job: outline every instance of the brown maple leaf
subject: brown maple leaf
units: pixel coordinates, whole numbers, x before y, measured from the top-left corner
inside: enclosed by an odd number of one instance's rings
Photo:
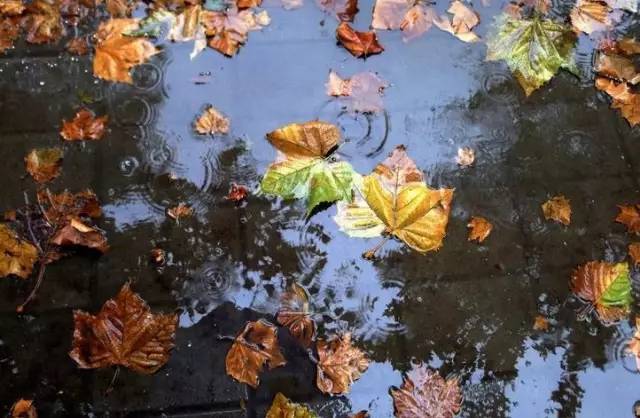
[[[617,205],[620,211],[615,220],[616,222],[624,224],[627,228],[627,231],[630,233],[640,234],[640,205]]]
[[[248,195],[248,191],[247,187],[243,185],[239,185],[235,183],[232,183],[229,191],[225,199],[233,201],[237,203],[242,201],[246,199]]]
[[[263,371],[265,363],[270,370],[287,364],[281,352],[277,338],[277,328],[272,324],[264,320],[259,320],[254,322],[248,322],[243,329],[236,337],[225,359],[226,370],[227,374],[240,382],[245,383],[257,389],[259,382],[259,373]]]
[[[533,329],[537,331],[541,331],[546,332],[549,328],[549,321],[545,317],[541,315],[537,315],[534,320]]]
[[[45,183],[50,181],[59,176],[61,169],[62,159],[62,150],[58,148],[46,148],[42,149],[33,149],[25,158],[26,171],[30,174],[37,183]]]
[[[315,0],[319,8],[328,13],[335,15],[338,20],[342,22],[353,22],[354,18],[358,11],[357,0]]]
[[[629,244],[628,249],[629,256],[634,266],[637,267],[640,265],[640,242],[634,242]]]
[[[60,4],[59,0],[53,0],[49,1],[43,0],[36,0],[27,6],[27,14],[23,23],[26,33],[26,41],[33,44],[49,43],[57,41],[64,35],[64,28],[60,11]]]
[[[109,248],[106,237],[103,232],[91,226],[84,223],[77,218],[71,217],[68,222],[58,229],[51,239],[52,244],[63,247],[72,246],[78,246],[97,250],[104,254]]]
[[[21,239],[15,231],[5,224],[0,224],[0,277],[5,277],[10,275],[14,275],[24,279],[29,277],[38,258],[38,249],[31,243]]]
[[[546,220],[553,220],[568,226],[571,221],[571,209],[570,202],[567,198],[562,195],[554,196],[543,204],[542,207],[543,214]]]
[[[329,74],[329,79],[325,85],[327,94],[336,97],[340,97],[348,111],[352,112],[373,113],[383,111],[383,106],[382,95],[385,88],[388,87],[388,83],[380,78],[375,73],[369,72],[358,73],[347,79],[342,79],[335,71],[331,70]]]
[[[69,41],[66,45],[66,49],[72,54],[79,55],[79,56],[86,55],[89,51],[89,46],[86,38],[82,37],[75,37]]]
[[[198,118],[195,123],[195,129],[198,134],[205,135],[226,134],[229,132],[230,124],[229,119],[211,105],[210,104]]]
[[[176,207],[168,208],[166,212],[167,216],[174,220],[178,221],[182,218],[191,216],[193,213],[193,209],[189,206],[183,203],[179,203]]]
[[[280,310],[276,313],[276,322],[280,325],[288,328],[290,333],[294,336],[299,343],[306,348],[310,347],[316,332],[316,325],[309,311],[309,297],[307,291],[301,286],[293,282],[282,298]]]
[[[355,31],[347,22],[341,22],[336,29],[336,35],[338,42],[344,46],[350,53],[356,57],[366,58],[368,56],[381,53],[385,50],[379,43],[376,35],[374,31],[363,32]]]
[[[92,111],[83,108],[77,112],[73,120],[69,121],[63,120],[63,126],[60,134],[66,141],[89,140],[96,140],[101,139],[104,134],[106,124],[108,120],[108,116],[95,117],[94,113]]]
[[[170,351],[174,347],[175,333],[178,322],[178,314],[153,314],[144,300],[130,289],[130,284],[126,283],[115,298],[106,301],[99,313],[95,316],[80,310],[74,311],[74,330],[72,348],[69,354],[81,369],[92,369],[113,366],[122,366],[143,374],[153,374],[169,360]]]
[[[318,340],[316,345],[318,354],[317,375],[316,383],[318,388],[324,393],[335,394],[344,394],[349,392],[351,384],[359,378],[367,369],[369,365],[369,361],[364,353],[358,348],[351,345],[351,334],[345,332],[345,334],[333,337],[328,340]]]
[[[37,418],[38,416],[37,412],[32,400],[19,399],[12,407],[11,412],[11,418]]]
[[[469,232],[468,241],[472,241],[475,240],[479,243],[481,243],[488,237],[492,230],[493,226],[486,218],[473,216],[470,220],[467,226],[470,230]]]
[[[445,380],[435,371],[430,370],[423,363],[415,366],[406,375],[400,388],[391,388],[391,395],[393,399],[395,418],[453,418],[461,408],[462,396],[458,380],[454,378]]]
[[[110,81],[133,83],[130,71],[134,66],[144,63],[152,56],[159,52],[151,42],[141,37],[126,36],[122,33],[138,29],[138,22],[134,19],[112,19],[100,24],[96,33],[95,55],[93,62],[93,72],[95,76]]]

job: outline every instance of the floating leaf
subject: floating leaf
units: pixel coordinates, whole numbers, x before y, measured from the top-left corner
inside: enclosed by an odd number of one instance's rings
[[[582,32],[589,34],[596,32],[605,31],[611,28],[613,22],[609,15],[612,10],[604,1],[594,0],[578,0],[571,12],[571,22],[574,29],[578,32]]]
[[[629,268],[627,263],[619,263],[615,264],[596,261],[590,261],[574,270],[572,274],[570,285],[573,293],[580,298],[592,304],[601,319],[605,322],[613,322],[625,317],[628,313],[632,301]]]
[[[405,17],[414,4],[414,2],[409,0],[376,0],[373,12],[371,27],[380,30],[393,30],[400,29]]]
[[[640,205],[617,205],[620,211],[615,220],[616,222],[624,224],[627,228],[628,232],[638,234],[640,234]]]
[[[230,124],[229,119],[211,105],[209,105],[195,123],[195,129],[198,134],[205,135],[226,134],[229,132]]]
[[[248,195],[248,190],[246,186],[235,184],[237,183],[232,183],[228,195],[224,199],[229,200],[236,202],[240,202],[246,199]]]
[[[38,416],[37,412],[32,400],[19,399],[12,407],[11,412],[11,418],[37,418]]]
[[[468,147],[458,148],[456,160],[457,164],[463,167],[467,167],[472,165],[475,160],[475,154],[474,150]]]
[[[264,320],[260,320],[253,322],[248,322],[243,329],[236,337],[232,346],[227,354],[225,362],[227,374],[240,382],[245,383],[257,389],[259,382],[259,373],[263,371],[265,363],[270,370],[287,364],[279,348],[277,337],[277,328],[272,324]]]
[[[108,249],[107,240],[103,232],[91,226],[84,223],[76,218],[71,218],[68,223],[58,229],[51,239],[52,244],[63,247],[76,246],[94,249],[104,254]]]
[[[601,76],[613,79],[619,82],[625,82],[634,85],[640,83],[640,73],[636,68],[634,62],[628,57],[621,55],[600,53],[597,57],[596,62],[593,69]]]
[[[492,230],[493,226],[488,220],[482,217],[477,217],[472,217],[467,226],[470,230],[469,232],[468,241],[472,241],[475,240],[479,243],[481,243],[488,237]]]
[[[124,33],[138,30],[138,21],[134,19],[112,19],[106,22],[101,23],[96,33],[95,54],[93,64],[93,71],[95,76],[109,81],[132,83],[130,70],[137,65],[144,63],[152,56],[159,52],[153,44],[144,38],[125,36]]]
[[[231,56],[235,55],[241,46],[246,43],[250,31],[260,30],[271,22],[266,10],[256,14],[251,10],[243,10],[239,12],[233,9],[223,12],[203,11],[201,19],[204,26],[206,35],[210,37],[208,43],[210,47],[222,53],[227,56]]]
[[[411,8],[405,15],[400,27],[403,32],[403,41],[407,42],[417,38],[426,32],[432,27],[434,20],[438,18],[437,13],[433,7],[425,6],[424,4],[418,3]]]
[[[32,150],[25,158],[26,169],[36,182],[41,183],[49,182],[59,176],[61,170],[62,158],[62,150],[58,148],[42,148]]]
[[[635,356],[636,366],[639,372],[640,370],[640,317],[636,316],[635,323],[636,330],[634,334],[628,342],[627,341],[627,346],[630,352]]]
[[[319,340],[317,343],[318,361],[317,370],[317,386],[322,392],[332,394],[345,394],[349,392],[351,384],[359,378],[368,368],[369,362],[364,353],[359,349],[351,345],[351,335],[348,333],[334,337],[328,340]]]
[[[640,123],[640,93],[632,92],[627,83],[621,83],[602,77],[597,77],[595,85],[597,89],[604,91],[612,98],[611,108],[615,109],[619,109],[622,115],[629,123],[632,127]]]
[[[193,209],[189,206],[183,203],[179,203],[176,207],[168,208],[166,212],[167,216],[177,221],[182,218],[191,216],[193,213]]]
[[[130,283],[126,283],[115,298],[106,301],[99,313],[95,316],[80,310],[74,311],[74,329],[72,349],[68,355],[83,369],[92,369],[113,366],[122,366],[143,374],[152,374],[161,368],[169,359],[170,352],[174,345],[178,316],[174,314],[153,314],[144,300],[130,289]]]
[[[194,41],[194,46],[189,59],[194,59],[198,54],[206,48],[207,42],[204,26],[202,24],[202,9],[200,5],[196,4],[188,7],[181,13],[176,18],[173,22],[167,38],[174,42],[181,42]]]
[[[440,249],[446,231],[453,194],[453,189],[444,189],[434,190],[426,186],[422,173],[408,156],[404,146],[398,146],[385,161],[377,165],[372,174],[363,178],[361,192],[351,205],[339,205],[335,220],[343,231],[353,237],[373,237],[383,232],[396,237],[420,253]],[[366,256],[373,256],[374,251]]]
[[[73,120],[69,121],[64,120],[62,129],[60,133],[63,138],[68,141],[87,140],[96,140],[101,139],[104,134],[106,124],[108,120],[108,116],[95,117],[94,113],[87,109],[81,109],[76,114]]]
[[[568,27],[537,16],[529,20],[519,19],[503,14],[496,21],[494,33],[490,36],[487,42],[488,47],[487,60],[492,61],[505,60],[524,90],[527,96],[550,80],[561,68],[576,72],[573,57],[573,51],[576,41],[575,33]]]
[[[570,202],[567,198],[562,195],[552,197],[542,205],[542,209],[544,216],[546,220],[553,220],[561,223],[568,226],[571,220],[571,209]]]
[[[450,21],[448,17],[444,16],[433,20],[433,24],[442,30],[448,32],[465,42],[477,42],[480,38],[471,30],[480,23],[480,18],[478,14],[459,0],[454,0],[447,11],[453,15]]]
[[[32,271],[34,265],[38,258],[38,251],[34,245],[19,238],[18,234],[5,224],[0,224],[0,277],[5,277],[10,275],[14,275],[24,279],[28,278]]]
[[[316,2],[322,11],[335,15],[338,20],[342,22],[353,22],[354,18],[358,11],[357,0],[316,0]]]
[[[60,4],[59,0],[53,0],[49,1],[41,0],[36,0],[27,6],[27,15],[23,23],[26,31],[26,41],[30,43],[38,44],[56,42],[64,35],[64,28],[60,11]]]
[[[355,31],[348,23],[343,22],[338,25],[336,32],[336,36],[339,43],[347,49],[350,53],[356,57],[366,58],[368,56],[381,53],[385,50],[379,43],[376,35],[374,31],[363,32]]]
[[[372,72],[359,73],[354,75],[348,79],[342,79],[335,71],[331,70],[329,74],[329,79],[326,85],[327,94],[331,96],[340,97],[346,108],[351,112],[356,112],[371,113],[383,111],[382,92],[389,85]]]
[[[340,133],[334,125],[319,121],[312,121],[300,124],[294,123],[281,128],[267,134],[267,138],[272,145],[278,149],[279,154],[275,162],[269,166],[261,182],[261,191],[267,194],[279,196],[285,199],[305,198],[307,202],[307,213],[311,213],[316,206],[322,203],[330,203],[342,200],[350,201],[352,197],[352,184],[357,175],[348,163],[335,160],[330,154],[337,146],[340,139]]]
[[[548,331],[549,327],[549,322],[545,317],[541,315],[537,315],[534,320],[533,329],[536,331],[541,331],[545,332]]]
[[[635,267],[638,267],[640,264],[640,242],[635,242],[628,245],[628,252],[632,262]]]
[[[406,375],[400,388],[393,387],[390,392],[393,399],[395,418],[453,418],[461,408],[462,396],[458,380],[454,378],[445,380],[435,371],[429,370],[427,366],[422,363],[413,367]]]
[[[305,406],[293,402],[281,393],[277,393],[268,412],[267,410],[266,418],[317,418],[317,415]]]
[[[294,282],[282,297],[282,306],[275,317],[278,324],[289,329],[289,331],[300,343],[304,347],[310,347],[316,332],[316,325],[309,311],[309,297],[306,290]]]

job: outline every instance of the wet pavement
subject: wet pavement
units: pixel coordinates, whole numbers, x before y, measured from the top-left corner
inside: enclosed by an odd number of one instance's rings
[[[25,178],[23,156],[34,147],[60,145],[59,128],[82,103],[78,95],[91,98],[90,109],[110,117],[109,130],[102,141],[65,144],[63,174],[50,186],[53,191],[94,189],[106,212],[99,225],[106,230],[112,250],[100,257],[70,257],[50,266],[38,297],[25,314],[17,315],[14,308],[29,292],[33,280],[0,279],[0,411],[7,411],[18,397],[34,398],[41,416],[182,417],[262,417],[278,390],[297,402],[309,403],[322,417],[346,417],[350,411],[369,410],[373,418],[393,416],[393,406],[388,391],[416,361],[424,361],[444,375],[460,376],[464,398],[461,417],[632,417],[640,377],[624,346],[634,330],[630,321],[606,328],[595,320],[578,320],[578,303],[569,295],[568,280],[574,266],[590,260],[623,261],[632,238],[615,219],[618,204],[637,203],[640,186],[640,128],[632,129],[593,87],[589,40],[580,38],[580,79],[563,72],[527,99],[504,64],[484,61],[485,44],[466,44],[435,28],[417,41],[404,44],[398,32],[379,32],[385,53],[358,61],[334,43],[335,20],[308,1],[301,10],[287,11],[266,1],[273,23],[255,34],[232,60],[209,49],[190,62],[191,44],[163,44],[163,52],[135,70],[133,86],[98,81],[91,76],[91,57],[70,57],[60,45],[36,47],[21,44],[0,59],[0,136],[3,148],[1,211],[17,207],[36,189],[30,178]],[[318,118],[340,125],[346,143],[340,150],[360,173],[367,173],[397,145],[404,144],[432,187],[455,187],[452,214],[442,250],[422,256],[397,243],[389,243],[374,263],[360,256],[376,241],[346,237],[333,222],[334,206],[305,219],[304,202],[286,202],[253,194],[240,208],[224,199],[232,182],[249,185],[254,190],[276,152],[263,136],[281,125]],[[223,359],[231,344],[218,336],[235,335],[247,320],[272,319],[287,281],[301,284],[311,293],[311,309],[320,315],[319,335],[348,330],[373,363],[345,397],[325,397],[315,388],[314,367],[284,332],[280,337],[289,365],[262,374],[259,389],[251,390],[226,376]],[[122,370],[112,393],[106,394],[113,370],[79,371],[68,356],[73,332],[72,309],[95,311],[128,280],[156,311],[182,310],[175,348],[168,364],[153,377]],[[385,114],[350,116],[326,96],[324,86],[331,68],[346,78],[359,71],[374,71],[391,84],[384,95]],[[231,134],[213,138],[193,134],[192,120],[210,103],[231,118]],[[574,214],[570,228],[543,220],[540,204],[558,193],[570,198]],[[467,222],[471,215],[487,217],[495,227],[483,245],[467,242]],[[192,205],[196,214],[177,223],[165,217],[165,209],[182,202]],[[476,149],[476,165],[462,170],[454,161],[458,146]],[[483,37],[502,3],[476,7],[483,19],[477,32]],[[149,251],[156,246],[168,251],[168,265],[158,270],[149,264]],[[370,23],[372,1],[363,1],[354,26],[363,30]],[[533,331],[534,318],[541,313],[552,322],[548,332]],[[554,6],[555,15],[567,15],[571,4]],[[207,84],[196,84],[193,79],[210,72]],[[638,19],[628,22],[631,33],[640,26]],[[640,287],[634,271],[634,296]],[[88,35],[92,25],[78,29]]]

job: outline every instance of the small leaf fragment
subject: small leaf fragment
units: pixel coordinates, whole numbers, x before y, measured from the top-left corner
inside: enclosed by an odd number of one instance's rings
[[[195,122],[195,129],[198,134],[205,135],[226,134],[229,132],[230,124],[229,119],[211,105],[210,104]]]
[[[75,37],[69,41],[66,45],[66,50],[73,54],[80,56],[88,54],[89,50],[89,46],[86,38],[82,37]]]
[[[616,222],[624,224],[627,228],[627,231],[630,233],[640,234],[640,205],[618,205],[619,213],[615,219]]]
[[[533,329],[536,331],[541,331],[545,332],[548,331],[549,327],[549,321],[542,315],[537,315],[534,320]]]
[[[562,195],[552,197],[542,205],[542,209],[544,216],[546,220],[553,220],[568,226],[571,221],[571,209],[570,202],[567,198]]]
[[[5,277],[10,275],[14,275],[23,279],[28,278],[32,271],[34,265],[38,258],[38,250],[33,244],[20,238],[17,233],[13,231],[10,227],[0,222],[0,277]]]
[[[470,230],[469,232],[468,241],[472,241],[475,240],[479,243],[481,243],[488,237],[492,230],[493,226],[486,218],[473,216],[470,220],[467,226]]]
[[[316,414],[304,405],[293,402],[281,393],[279,391],[274,398],[271,406],[267,412],[266,418],[317,418]]]
[[[37,412],[32,400],[19,399],[11,408],[11,418],[37,418],[38,416]]]
[[[309,297],[306,289],[296,283],[292,283],[288,290],[283,295],[280,308],[276,315],[276,320],[279,325],[286,327],[294,338],[304,347],[309,348],[312,342],[315,338],[316,326],[315,322],[310,314],[309,307]]]
[[[466,147],[458,148],[456,160],[457,164],[462,167],[466,167],[470,166],[474,163],[475,159],[475,152],[472,148]]]
[[[168,208],[166,212],[167,216],[174,220],[178,221],[182,218],[189,217],[193,214],[193,209],[188,205],[183,203],[179,203],[176,207]]]
[[[640,265],[640,242],[634,242],[629,244],[628,249],[629,256],[634,266],[637,267]]]
[[[354,18],[358,11],[357,0],[316,0],[316,2],[321,9],[326,12],[335,15],[338,20],[342,22],[353,22]]]
[[[612,26],[613,22],[609,14],[612,10],[605,1],[593,0],[578,0],[572,10],[570,15],[573,28],[578,32],[583,32],[587,34],[609,30]]]
[[[63,126],[60,134],[64,140],[70,141],[87,140],[97,140],[101,139],[104,133],[108,119],[108,116],[104,116],[96,117],[92,111],[83,108],[77,112],[73,120],[69,121],[63,120]]]
[[[333,394],[345,394],[349,392],[351,384],[359,378],[367,369],[369,365],[369,361],[364,353],[359,349],[351,345],[351,335],[348,333],[333,337],[328,340],[318,340],[317,345],[318,359],[316,384],[318,388],[324,393]]]
[[[379,44],[376,33],[372,31],[364,32],[355,31],[348,23],[343,22],[338,25],[336,32],[336,36],[339,43],[343,46],[354,56],[360,58],[365,58],[368,56],[378,54],[384,51],[384,48]]]
[[[229,191],[225,199],[238,203],[246,199],[249,193],[247,187],[243,185],[235,184],[237,183],[232,183]]]
[[[59,176],[61,170],[62,158],[62,150],[58,148],[43,148],[39,149],[33,149],[25,158],[26,171],[30,174],[37,183],[45,183],[50,181]]]

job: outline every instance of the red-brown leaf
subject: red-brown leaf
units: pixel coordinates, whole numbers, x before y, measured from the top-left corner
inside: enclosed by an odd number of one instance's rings
[[[108,116],[95,117],[94,113],[87,109],[81,109],[76,114],[73,120],[69,121],[63,121],[63,126],[60,133],[63,138],[68,141],[87,140],[96,140],[101,139],[104,134],[106,124],[108,120]]]
[[[368,368],[369,361],[363,352],[358,348],[351,345],[351,335],[347,333],[340,336],[336,336],[328,340],[319,340],[317,344],[318,359],[316,384],[318,388],[324,393],[333,394],[344,394],[349,392],[351,384],[359,378]]]
[[[376,35],[374,31],[363,32],[355,31],[348,23],[343,22],[338,25],[336,32],[337,41],[344,46],[350,53],[356,57],[366,58],[368,56],[381,53],[385,50],[379,43]]]

